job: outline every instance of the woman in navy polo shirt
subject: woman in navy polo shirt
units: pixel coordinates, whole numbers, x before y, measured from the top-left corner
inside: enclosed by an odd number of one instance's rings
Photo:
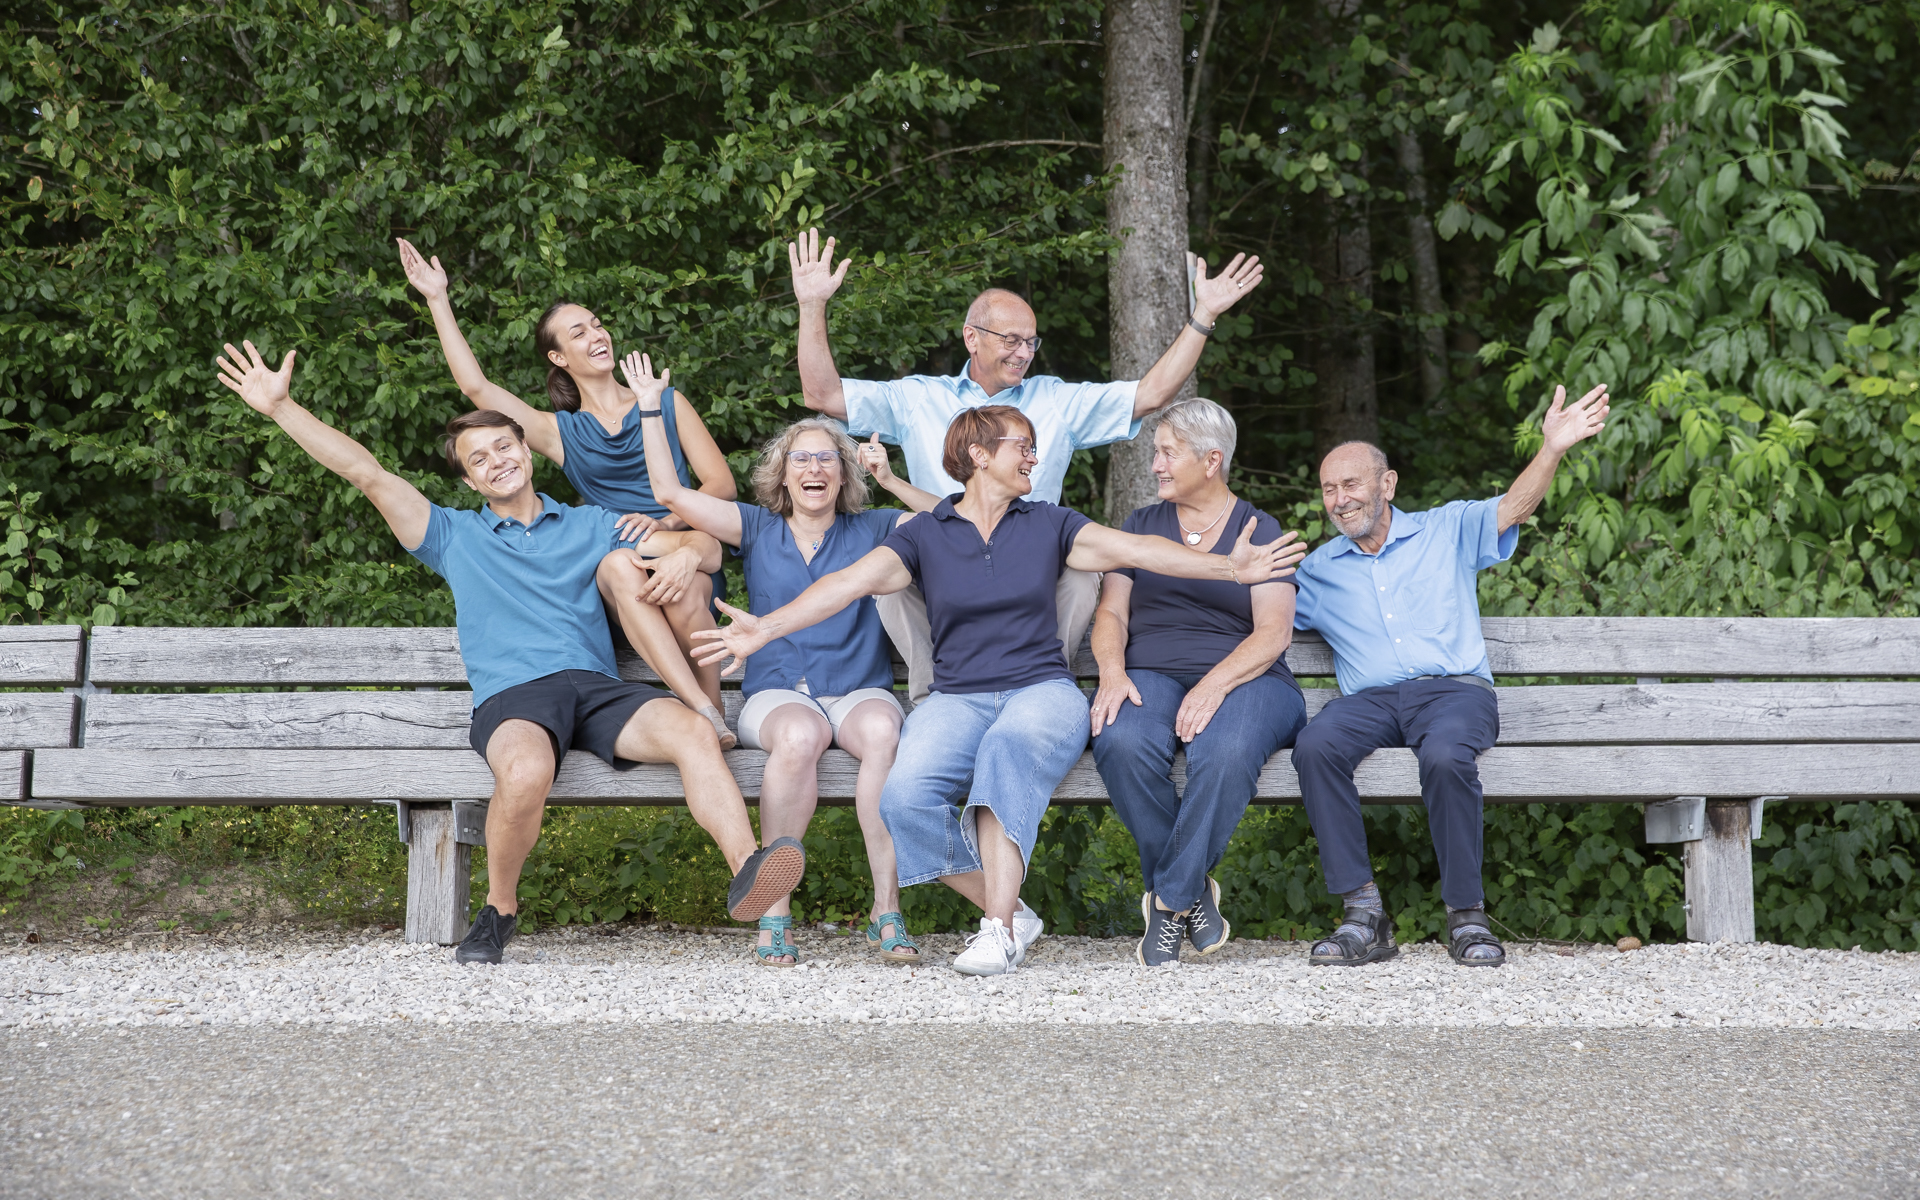
[[[818,762],[831,744],[861,761],[854,797],[875,887],[867,939],[887,962],[914,963],[921,959],[900,914],[893,845],[879,811],[882,787],[895,757],[903,717],[884,631],[872,599],[864,599],[825,621],[773,642],[750,662],[742,690],[746,699],[737,721],[741,744],[768,753],[760,795],[761,838],[769,844],[782,837],[803,838],[818,803]],[[668,372],[655,379],[647,356],[631,353],[622,363],[629,385],[641,398],[641,423],[660,501],[690,526],[737,548],[743,562],[752,608],[769,612],[795,599],[820,577],[852,564],[880,545],[909,514],[890,509],[866,510],[868,490],[860,465],[870,461],[876,480],[918,512],[932,507],[938,499],[894,477],[878,440],[860,449],[837,423],[818,417],[797,422],[769,441],[752,476],[755,504],[725,501],[680,485],[665,468],[670,447],[659,410]],[[761,918],[757,960],[771,966],[794,966],[800,955],[787,935],[793,924],[790,903],[783,899]]]
[[[1136,839],[1146,889],[1141,902],[1147,929],[1135,952],[1143,966],[1177,961],[1183,937],[1204,956],[1226,944],[1230,928],[1218,909],[1219,884],[1210,877],[1255,791],[1260,771],[1271,754],[1291,744],[1306,720],[1304,698],[1283,657],[1291,639],[1296,583],[1291,577],[1248,588],[1124,568],[1106,573],[1093,626],[1092,648],[1100,669],[1100,687],[1091,706],[1093,754],[1116,811]],[[1122,526],[1125,531],[1180,542],[1204,553],[1225,554],[1232,544],[1226,533],[1253,520],[1255,544],[1273,543],[1283,535],[1277,520],[1231,493],[1225,475],[1238,437],[1231,414],[1210,400],[1195,398],[1168,407],[1155,431],[1153,469],[1162,502],[1135,510]],[[1185,795],[1177,794],[1171,778],[1174,752],[1187,749]]]
[[[1070,509],[1025,499],[1036,458],[1033,427],[1024,413],[1007,405],[987,405],[960,412],[947,431],[943,466],[966,490],[907,520],[865,558],[816,582],[791,603],[758,617],[724,606],[734,623],[696,638],[711,645],[696,656],[716,664],[731,652],[739,661],[870,596],[918,584],[928,604],[933,644],[934,692],[908,718],[879,806],[893,840],[902,887],[939,878],[983,909],[980,929],[952,965],[965,974],[1000,974],[1016,969],[1040,931],[1040,920],[1018,898],[1027,862],[1051,795],[1087,744],[1088,710],[1059,639],[1054,587],[1061,571],[1140,567],[1165,575],[1249,586],[1289,572],[1305,552],[1292,535],[1267,547],[1252,546],[1253,521],[1247,521],[1230,555],[1202,553],[1174,542],[1107,529]]]
[[[560,467],[584,502],[622,514],[623,539],[643,539],[653,529],[686,529],[657,498],[643,450],[636,397],[615,380],[612,340],[593,313],[579,305],[562,302],[551,306],[536,325],[536,344],[547,364],[547,390],[554,411],[538,410],[487,378],[460,330],[450,304],[447,277],[437,257],[426,261],[406,239],[397,239],[407,279],[428,303],[447,362],[458,386],[478,408],[501,412],[521,424],[530,447]],[[644,570],[624,556],[598,579],[617,644],[621,634],[683,702],[708,716],[725,750],[736,743],[720,712],[719,671],[698,669],[688,658],[691,632],[715,627],[710,603],[718,582],[699,571],[695,556],[673,552],[648,559]],[[685,396],[669,394],[663,407],[671,452],[661,469],[689,487],[689,465],[701,481],[701,491],[724,502],[737,494],[727,460]]]

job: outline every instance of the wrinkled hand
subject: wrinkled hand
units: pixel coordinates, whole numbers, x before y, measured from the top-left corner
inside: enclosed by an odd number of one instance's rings
[[[412,244],[404,238],[396,239],[399,248],[403,269],[410,284],[426,299],[430,301],[444,297],[448,289],[448,278],[436,255],[429,261],[423,258]]]
[[[1263,278],[1264,270],[1258,257],[1237,254],[1220,274],[1210,279],[1206,275],[1205,259],[1195,259],[1194,294],[1197,314],[1203,323],[1212,324],[1211,318],[1225,311],[1260,284]]]
[[[289,397],[291,373],[296,355],[295,351],[288,351],[278,371],[268,368],[253,343],[244,340],[245,356],[231,344],[224,344],[225,356],[216,359],[222,383],[240,396],[251,407],[264,415],[273,416],[279,405]]]
[[[1546,449],[1562,454],[1578,443],[1600,432],[1610,411],[1609,385],[1599,384],[1572,406],[1565,406],[1566,392],[1564,386],[1556,386],[1553,402],[1545,416],[1543,427]]]
[[[657,558],[643,560],[643,566],[651,572],[649,581],[639,594],[641,601],[658,606],[673,604],[681,598],[699,576],[699,555],[692,550],[684,547]]]
[[[1189,743],[1209,725],[1211,719],[1232,689],[1217,682],[1209,675],[1200,680],[1186,695],[1177,713],[1174,728],[1177,737],[1184,743]]]
[[[875,432],[868,443],[860,444],[858,450],[860,464],[884,487],[895,479],[891,468],[888,448],[879,441],[879,434]]]
[[[650,356],[639,352],[632,352],[621,359],[621,370],[629,388],[637,394],[643,412],[661,408],[662,397],[670,382],[670,370],[663,368],[658,376],[654,375]]]
[[[800,235],[797,242],[789,242],[788,247],[794,293],[797,304],[824,303],[836,293],[845,276],[852,258],[843,258],[837,269],[831,267],[836,240],[828,237],[823,251],[817,229],[810,229]]]
[[[1134,706],[1143,706],[1143,699],[1129,676],[1123,670],[1115,680],[1110,680],[1103,674],[1097,691],[1090,708],[1091,734],[1096,737],[1116,719],[1122,703],[1130,700]]]
[[[1260,546],[1253,545],[1251,540],[1256,527],[1256,519],[1250,516],[1228,557],[1240,585],[1251,585],[1291,575],[1296,564],[1305,557],[1306,548],[1297,531],[1288,531],[1274,542]]]
[[[716,601],[717,607],[731,619],[732,624],[711,630],[695,630],[692,635],[695,645],[692,657],[698,666],[716,665],[732,654],[734,661],[723,672],[723,676],[732,676],[741,670],[747,658],[772,640],[762,619],[721,601]]]
[[[619,518],[616,523],[617,542],[643,542],[655,531],[665,527],[661,520],[640,513],[630,513]]]

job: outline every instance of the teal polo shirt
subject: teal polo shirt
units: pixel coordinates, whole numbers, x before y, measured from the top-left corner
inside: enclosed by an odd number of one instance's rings
[[[487,506],[476,511],[433,506],[425,539],[408,552],[449,582],[456,604],[456,625],[475,707],[508,688],[566,670],[587,670],[618,679],[610,632],[595,577],[600,560],[618,545],[617,514],[596,506],[569,507],[540,494],[543,510],[530,525],[497,515]]]

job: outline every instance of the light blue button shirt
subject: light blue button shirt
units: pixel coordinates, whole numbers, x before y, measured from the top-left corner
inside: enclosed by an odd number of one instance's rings
[[[1517,544],[1518,527],[1498,532],[1498,497],[1477,501],[1456,501],[1428,511],[1409,514],[1393,507],[1387,540],[1376,555],[1369,556],[1342,534],[1311,553],[1297,568],[1296,629],[1317,631],[1333,648],[1338,685],[1343,695],[1427,675],[1480,675],[1491,682],[1492,675],[1481,630],[1475,575],[1480,570],[1510,558]]]
[[[967,408],[990,404],[1010,405],[1022,411],[1035,424],[1039,460],[1031,474],[1032,489],[1025,498],[1058,505],[1073,451],[1133,438],[1140,432],[1141,422],[1133,418],[1137,381],[1071,384],[1052,376],[1027,377],[1018,385],[989,397],[964,368],[952,377],[910,376],[890,381],[842,380],[849,432],[862,437],[878,432],[883,441],[901,446],[912,484],[942,498],[963,491],[963,486],[948,475],[943,466],[945,434],[954,417]]]

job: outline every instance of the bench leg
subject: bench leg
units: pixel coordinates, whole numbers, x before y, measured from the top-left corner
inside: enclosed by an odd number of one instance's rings
[[[1746,800],[1732,801],[1708,801],[1705,806],[1705,826],[1699,839],[1687,841],[1684,848],[1685,886],[1688,908],[1687,935],[1691,941],[1752,943],[1755,939],[1752,861],[1752,804]]]
[[[472,848],[461,841],[453,805],[408,805],[410,827],[407,908],[405,940],[410,943],[458,944],[468,930]]]

